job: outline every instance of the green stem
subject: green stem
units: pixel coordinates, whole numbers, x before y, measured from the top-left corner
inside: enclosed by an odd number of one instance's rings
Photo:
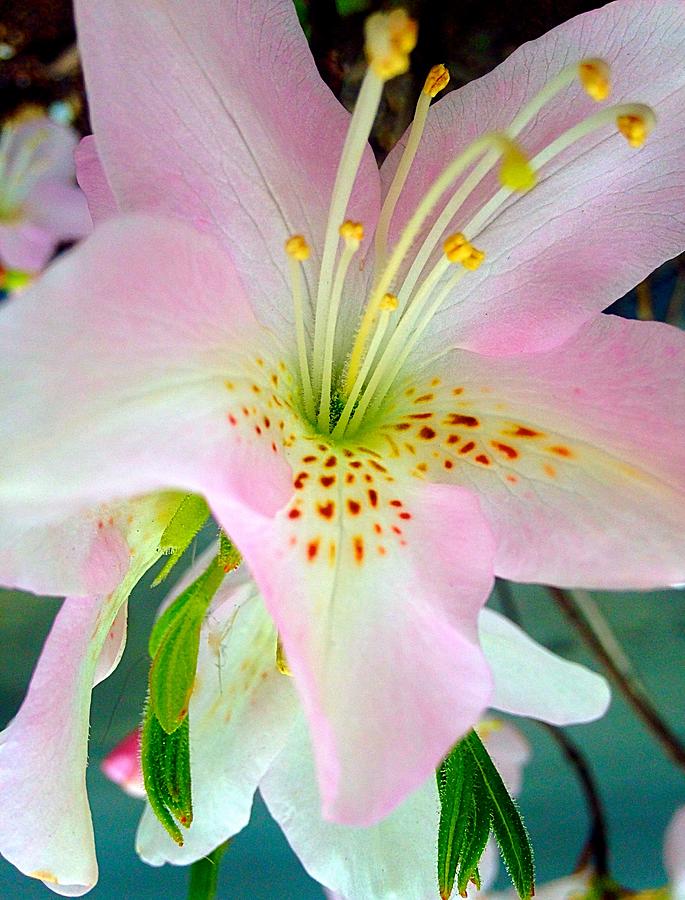
[[[208,855],[192,864],[190,868],[188,892],[188,900],[213,900],[217,895],[220,860],[231,842],[227,841],[216,848]]]

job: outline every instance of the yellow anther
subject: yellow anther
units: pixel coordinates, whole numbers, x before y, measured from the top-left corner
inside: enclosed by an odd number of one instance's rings
[[[277,639],[276,650],[276,665],[279,672],[284,675],[288,676],[292,676],[292,672],[289,666],[281,640],[279,635]]]
[[[285,242],[285,249],[287,254],[292,258],[298,261],[302,262],[308,259],[310,255],[310,248],[305,238],[301,235],[294,235]]]
[[[449,72],[443,64],[439,64],[432,67],[426,79],[423,89],[423,93],[433,98],[448,85],[450,78]]]
[[[503,154],[499,174],[500,181],[503,186],[516,191],[526,191],[534,187],[537,177],[525,153],[512,141],[507,141],[507,147]]]
[[[392,311],[397,309],[398,303],[398,297],[390,293],[386,293],[381,301],[380,306],[380,310],[387,311]]]
[[[339,235],[346,241],[359,243],[363,240],[364,234],[364,229],[362,223],[347,220],[339,227]]]
[[[587,94],[594,100],[598,102],[603,101],[608,97],[611,91],[610,73],[610,69],[608,65],[604,60],[597,58],[589,58],[581,61],[578,65],[578,76],[583,87]]]
[[[396,9],[389,12],[378,12],[370,16],[365,22],[365,53],[370,67],[381,80],[385,81],[407,71],[409,67],[409,55],[416,45],[417,35],[417,23],[402,9]]]
[[[462,233],[455,233],[447,238],[443,244],[443,249],[448,260],[452,263],[462,262],[469,255],[471,246]]]
[[[656,117],[650,107],[635,104],[635,112],[618,116],[616,121],[618,129],[632,147],[637,148],[642,147],[653,128],[656,123]]]
[[[462,260],[462,264],[465,269],[472,271],[474,271],[480,267],[485,258],[485,253],[471,246],[470,252],[468,256]]]
[[[477,249],[460,233],[455,233],[447,238],[444,242],[443,247],[446,256],[449,262],[454,263],[460,263],[467,269],[473,271],[477,269],[482,263],[485,257],[484,252]]]

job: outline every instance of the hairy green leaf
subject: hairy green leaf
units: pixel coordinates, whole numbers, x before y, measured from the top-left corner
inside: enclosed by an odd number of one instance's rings
[[[457,881],[457,890],[464,897],[469,881],[473,882],[480,890],[480,877],[478,871],[478,866],[486,846],[489,837],[491,825],[491,807],[488,793],[479,777],[474,773],[473,788],[468,830],[461,853],[459,873]]]
[[[472,757],[476,767],[477,775],[488,795],[490,803],[491,826],[497,840],[503,860],[516,891],[523,900],[528,900],[534,893],[534,868],[533,853],[529,838],[516,803],[510,795],[487,751],[477,734],[473,730],[460,742]]]
[[[182,833],[170,809],[174,803],[167,785],[167,765],[168,736],[161,727],[148,701],[146,705],[141,741],[141,763],[145,790],[152,809],[160,822],[174,841],[181,846],[184,844]],[[188,781],[190,780],[188,756]]]
[[[452,893],[456,873],[463,847],[468,835],[473,793],[474,765],[472,754],[463,751],[461,741],[450,752],[437,771],[437,778],[441,809],[438,836],[438,885],[442,900],[448,900]]]
[[[153,582],[153,586],[157,586],[164,581],[208,519],[210,512],[205,500],[198,495],[188,494],[183,499],[161,536],[160,541],[160,549],[164,554],[168,554],[169,558]]]
[[[150,672],[150,705],[161,726],[168,734],[172,734],[181,724],[186,716],[194,682],[198,656],[201,626],[209,606],[225,575],[224,569],[215,558],[205,572],[179,596],[160,618],[153,629],[150,639],[150,650],[153,660]]]

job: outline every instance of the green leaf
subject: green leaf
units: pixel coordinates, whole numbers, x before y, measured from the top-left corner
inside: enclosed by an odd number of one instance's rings
[[[150,672],[150,705],[161,726],[168,734],[172,734],[181,724],[187,715],[188,705],[194,682],[198,657],[201,626],[209,606],[226,573],[216,557],[205,572],[179,596],[160,618],[153,629],[150,639],[150,650],[153,660]]]
[[[465,841],[467,839],[472,805],[474,766],[472,754],[464,752],[460,741],[450,752],[437,771],[437,779],[441,808],[438,835],[438,885],[442,900],[448,900],[452,893],[456,873]]]
[[[219,867],[221,860],[231,841],[226,841],[206,856],[193,863],[190,868],[188,900],[213,900],[217,896]]]
[[[161,536],[159,548],[165,554],[169,554],[169,558],[153,582],[153,586],[157,586],[164,581],[208,519],[210,512],[205,500],[198,495],[188,494],[183,499]]]
[[[225,573],[233,570],[239,566],[241,562],[241,556],[238,550],[230,540],[223,530],[219,534],[219,546],[218,563],[223,568]]]
[[[477,775],[488,795],[491,808],[491,826],[497,840],[503,860],[516,891],[523,900],[529,900],[534,893],[534,868],[533,853],[529,838],[516,803],[509,794],[485,747],[476,733],[472,731],[460,742],[473,758],[476,767]]]
[[[476,775],[474,779],[468,832],[463,845],[460,861],[459,875],[457,881],[457,890],[461,895],[465,896],[469,882],[473,882],[480,890],[480,877],[478,871],[478,866],[486,846],[489,837],[491,826],[491,807],[489,796],[481,779]]]
[[[169,737],[161,727],[148,701],[146,706],[142,730],[141,747],[141,762],[144,784],[147,796],[153,811],[172,839],[182,847],[184,840],[171,809],[175,806],[167,782],[169,746]],[[187,768],[187,780],[190,784],[189,751],[186,759],[178,758],[174,765],[174,781],[178,780],[177,772],[185,764]],[[179,740],[175,739],[170,751],[178,757]]]

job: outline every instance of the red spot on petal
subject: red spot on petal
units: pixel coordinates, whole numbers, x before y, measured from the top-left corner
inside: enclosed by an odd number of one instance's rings
[[[317,509],[320,515],[325,518],[330,520],[334,516],[335,510],[335,505],[333,501],[329,501],[324,504],[317,504]]]
[[[228,414],[227,418],[228,418],[229,423],[234,426],[237,425],[237,420],[233,414]]]
[[[395,499],[390,501],[390,505],[394,507],[402,507],[403,505],[402,501],[397,499]]]
[[[334,455],[332,455],[328,457],[324,463],[324,466],[329,468],[337,465],[337,457]]]
[[[491,462],[488,456],[484,454],[480,454],[475,457],[476,461],[484,465],[488,465],[488,467],[491,463]]]
[[[419,437],[425,440],[433,440],[436,436],[436,432],[431,428],[427,426],[423,426],[418,433]]]
[[[351,515],[357,515],[361,512],[361,507],[360,503],[352,499],[348,499],[347,504],[348,509]]]
[[[448,416],[445,424],[459,425],[463,425],[467,427],[477,427],[480,423],[478,419],[473,416],[453,413]]]
[[[320,482],[323,487],[327,488],[335,484],[336,480],[336,475],[332,475],[328,476],[320,476]]]
[[[317,457],[314,455],[308,455],[304,457],[303,458],[303,463],[312,463],[316,461]]]
[[[526,437],[537,437],[542,436],[542,433],[533,429],[523,426],[517,426],[514,432],[515,436]]]
[[[425,413],[411,414],[410,413],[409,418],[419,420],[431,418],[434,414],[431,412],[423,412]]]
[[[291,519],[295,519],[300,517],[301,516],[301,512],[300,510],[296,508],[292,508],[288,513],[288,517]]]
[[[460,448],[459,452],[462,454],[466,454],[471,452],[475,447],[475,442],[469,441],[464,445]]]
[[[446,459],[443,464],[445,469],[452,469],[454,464],[452,460],[448,459]]]
[[[363,560],[364,554],[364,544],[362,536],[357,535],[352,538],[353,549],[355,561],[360,564]]]
[[[395,430],[402,431],[408,430],[411,426],[410,423],[406,422],[400,422],[402,423],[398,423],[393,426]]]
[[[309,542],[307,546],[307,555],[309,560],[312,561],[314,560],[318,552],[319,546],[319,539],[316,539]]]
[[[494,448],[503,454],[510,459],[516,459],[519,455],[517,450],[509,445],[496,441],[492,441],[491,444]]]
[[[417,397],[414,401],[415,403],[428,402],[434,400],[434,394],[428,393]]]
[[[296,477],[293,483],[295,488],[299,490],[304,487],[304,481],[309,478],[309,474],[306,472],[300,472]]]
[[[571,450],[567,447],[562,445],[556,445],[548,448],[550,452],[552,452],[562,457],[569,458],[573,455]]]
[[[378,503],[378,495],[376,489],[368,489],[368,496],[372,507],[376,507]]]
[[[403,512],[399,513],[399,518],[406,520],[411,519],[411,514],[405,511],[406,512]]]

